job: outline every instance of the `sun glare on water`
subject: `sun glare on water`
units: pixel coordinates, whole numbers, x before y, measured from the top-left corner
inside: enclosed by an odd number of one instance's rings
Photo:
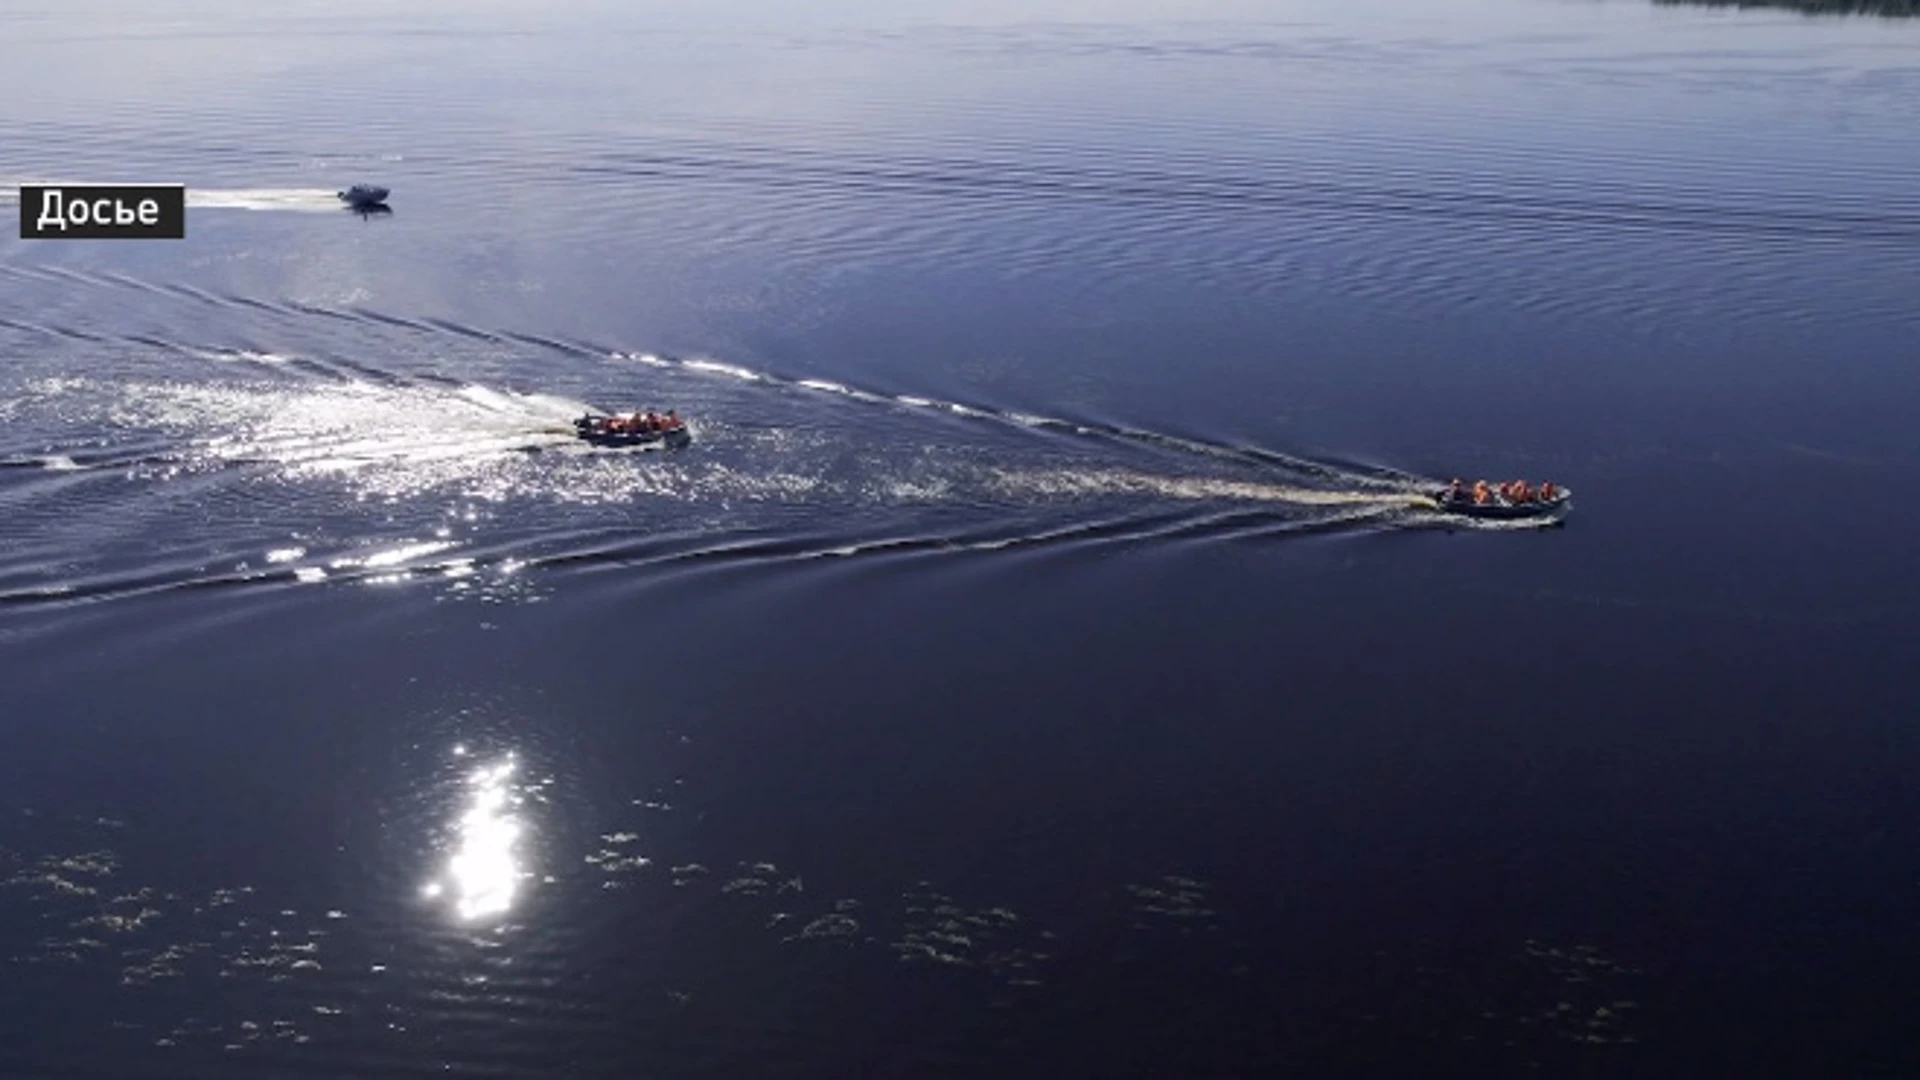
[[[459,920],[470,922],[502,915],[511,909],[524,876],[516,847],[526,828],[515,812],[524,800],[509,784],[517,769],[517,762],[512,757],[474,770],[465,778],[469,796],[454,826],[453,849],[441,878],[425,886],[422,895],[431,900],[447,898]],[[456,748],[456,756],[464,756],[464,748]]]

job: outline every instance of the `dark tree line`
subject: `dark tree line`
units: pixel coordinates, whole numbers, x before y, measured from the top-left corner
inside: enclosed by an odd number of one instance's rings
[[[1810,14],[1850,14],[1904,17],[1920,16],[1920,0],[1653,0],[1657,4],[1667,6],[1699,6],[1790,9]]]

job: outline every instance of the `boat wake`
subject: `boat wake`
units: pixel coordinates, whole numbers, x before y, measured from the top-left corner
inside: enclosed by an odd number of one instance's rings
[[[441,579],[455,592],[523,592],[526,568],[649,567],[1229,539],[1413,528],[1506,529],[1552,523],[1472,521],[1438,510],[1434,479],[1376,464],[1333,461],[1113,423],[881,391],[719,361],[551,343],[576,366],[555,376],[562,393],[390,370],[374,364],[287,347],[206,347],[148,337],[62,334],[57,326],[9,322],[4,327],[143,361],[154,376],[22,378],[0,400],[10,430],[54,437],[0,448],[0,509],[48,540],[0,560],[0,604],[66,603],[187,588]],[[577,440],[570,421],[595,407],[673,403],[692,418],[693,449],[644,456]],[[386,333],[438,333],[467,341],[544,343],[539,337],[373,320]],[[590,385],[615,398],[593,402],[575,389]]]
[[[332,188],[200,188],[188,186],[186,190],[186,204],[189,208],[297,212],[337,212],[343,205]],[[114,181],[83,181],[59,178],[10,176],[0,178],[0,205],[18,204],[20,186],[57,186],[87,183],[110,183]]]
[[[199,189],[188,187],[187,192],[188,208],[228,209],[299,212],[337,212],[342,205],[333,189]]]

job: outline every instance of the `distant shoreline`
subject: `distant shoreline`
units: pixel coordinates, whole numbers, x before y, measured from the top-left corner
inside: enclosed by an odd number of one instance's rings
[[[1871,15],[1885,17],[1909,17],[1920,16],[1920,0],[1652,0],[1658,6],[1694,6],[1785,9],[1812,15]]]

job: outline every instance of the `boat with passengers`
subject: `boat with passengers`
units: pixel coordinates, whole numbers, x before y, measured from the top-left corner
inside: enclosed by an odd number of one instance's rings
[[[1447,486],[1434,494],[1435,503],[1441,511],[1468,517],[1492,519],[1544,518],[1561,514],[1571,506],[1571,491],[1546,481],[1534,487],[1522,479],[1492,484],[1482,479],[1469,486],[1456,478]]]
[[[673,409],[662,413],[648,409],[622,414],[587,414],[574,421],[576,436],[591,444],[606,447],[628,447],[658,445],[670,449],[679,449],[691,443],[691,434],[685,421]]]

